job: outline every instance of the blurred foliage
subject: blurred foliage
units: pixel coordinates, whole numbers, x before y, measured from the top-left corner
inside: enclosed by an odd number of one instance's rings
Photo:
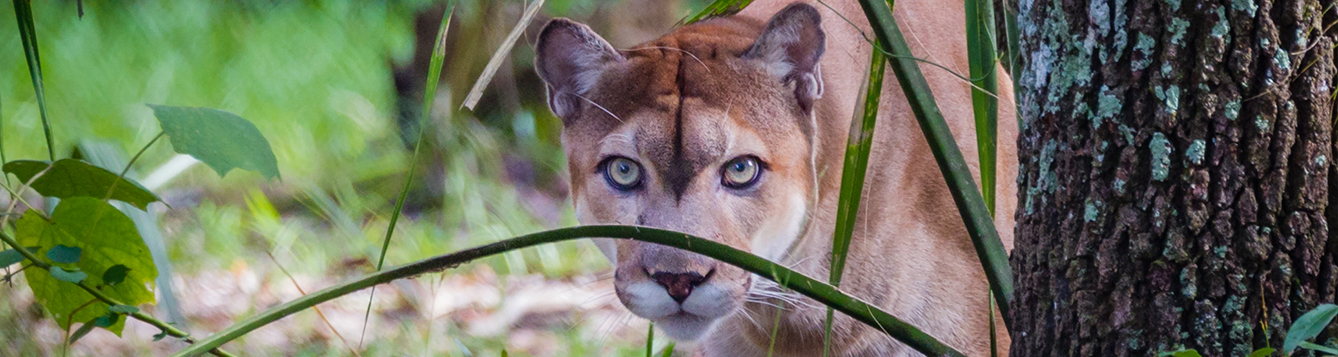
[[[417,46],[416,19],[431,18],[439,3],[428,1],[361,1],[347,0],[192,2],[161,0],[86,2],[80,18],[74,0],[34,2],[35,19],[57,156],[68,156],[76,143],[87,139],[110,143],[129,156],[161,131],[148,104],[218,108],[251,120],[272,145],[283,181],[266,179],[253,171],[233,171],[221,179],[200,163],[155,190],[171,207],[158,207],[171,258],[181,278],[249,268],[266,277],[279,274],[263,253],[270,250],[294,273],[342,278],[371,270],[367,258],[375,257],[411,153],[405,147],[399,119],[412,93]],[[453,45],[429,131],[430,148],[386,261],[397,264],[546,228],[576,224],[566,197],[565,164],[558,141],[560,122],[545,108],[544,93],[531,69],[533,33],[550,17],[565,16],[590,23],[622,48],[655,37],[710,1],[667,2],[648,0],[549,0],[473,113],[455,109],[494,48],[520,15],[523,1],[461,1],[451,33]],[[46,158],[39,116],[11,7],[0,8],[0,119],[6,156],[11,159]],[[396,338],[369,342],[363,355],[398,355],[421,350],[425,339],[465,346],[477,354],[494,355],[508,344],[507,337],[473,338],[443,318],[427,323],[419,319],[373,319],[373,325],[402,331]],[[581,242],[546,246],[482,262],[502,274],[539,273],[554,280],[603,271],[609,265],[591,245]],[[0,353],[51,351],[59,345],[25,330],[41,324],[41,308],[0,308]],[[568,355],[637,355],[639,341],[588,335],[571,328],[553,327]],[[313,335],[295,336],[287,355],[340,355],[348,352],[339,341]],[[145,152],[134,171],[149,175],[175,156],[162,141]],[[151,351],[154,342],[129,338],[121,341],[137,351]],[[245,354],[268,354],[243,343],[236,349]],[[316,326],[315,316],[297,316],[304,326]],[[17,289],[0,288],[0,298],[9,299]],[[648,2],[663,11],[638,11]]]

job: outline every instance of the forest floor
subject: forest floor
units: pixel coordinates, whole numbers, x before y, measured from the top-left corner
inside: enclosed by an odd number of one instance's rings
[[[80,18],[74,1],[33,3],[57,157],[68,157],[77,145],[98,145],[123,158],[131,156],[160,131],[146,103],[218,108],[251,120],[267,138],[277,158],[282,179],[266,181],[254,173],[235,170],[222,176],[203,165],[191,165],[152,188],[166,203],[152,206],[170,262],[172,296],[159,284],[159,303],[139,307],[169,321],[168,300],[177,303],[183,328],[198,336],[208,335],[284,301],[375,271],[395,200],[412,161],[396,127],[397,106],[391,64],[413,57],[413,18],[425,1],[385,2],[328,0],[299,2],[246,1],[211,3],[162,1],[86,2]],[[225,346],[240,355],[333,356],[498,356],[504,349],[512,356],[644,356],[648,323],[627,313],[613,295],[609,264],[590,242],[578,241],[543,246],[484,259],[455,269],[377,287],[367,325],[363,324],[371,292],[364,290],[276,322]],[[555,121],[540,101],[480,118],[461,110],[435,118],[410,198],[384,257],[387,268],[531,232],[577,224],[565,194],[565,163],[551,127]],[[155,329],[141,322],[129,321],[121,337],[99,329],[65,349],[66,334],[34,299],[22,273],[0,288],[0,356],[63,355],[165,355],[184,346],[172,338],[154,341]],[[9,159],[47,159],[39,112],[11,7],[0,6],[0,153]],[[490,11],[478,1],[464,1],[458,14],[461,26],[489,26],[481,31],[499,38],[516,19],[489,20],[488,16],[514,16],[516,11]],[[168,171],[180,162],[165,139],[144,152],[129,176],[142,178]],[[554,16],[589,16],[599,2],[591,0],[549,0],[545,12]],[[527,67],[533,53],[522,39],[515,62]],[[468,90],[442,84],[445,97]],[[656,351],[668,340],[655,338]]]

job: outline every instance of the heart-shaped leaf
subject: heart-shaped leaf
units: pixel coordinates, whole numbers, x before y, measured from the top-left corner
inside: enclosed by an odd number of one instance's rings
[[[1338,313],[1338,305],[1330,304],[1322,304],[1308,312],[1297,318],[1288,331],[1284,342],[1283,351],[1287,354],[1291,354],[1301,342],[1312,339],[1320,333],[1334,318]]]
[[[67,270],[58,266],[50,266],[50,276],[58,280],[77,284],[87,278],[87,274],[85,272],[78,270]]]
[[[1276,349],[1269,347],[1265,347],[1254,351],[1247,357],[1266,357],[1271,355]]]
[[[158,273],[149,252],[133,222],[123,213],[102,200],[85,197],[74,197],[61,201],[55,208],[49,220],[43,218],[35,211],[29,210],[16,224],[16,235],[20,244],[53,247],[59,245],[82,248],[82,257],[73,265],[83,272],[95,272],[94,276],[86,276],[84,281],[93,286],[100,286],[102,293],[125,304],[132,306],[154,302],[153,282]],[[57,277],[58,271],[54,266],[50,272],[39,269],[29,269],[24,272],[38,302],[49,311],[62,328],[70,328],[68,321],[88,321],[109,313],[109,306],[101,302],[96,302],[80,309],[85,303],[94,299],[88,292]],[[117,265],[124,265],[127,270],[122,282],[113,285],[104,280],[105,272]],[[124,325],[123,318],[107,328],[118,335]],[[47,252],[37,250],[38,256],[44,256]]]
[[[120,178],[118,174],[76,159],[61,159],[52,164],[45,161],[25,160],[18,160],[3,164],[3,170],[7,173],[13,174],[22,182],[27,182],[35,175],[45,170],[44,174],[32,183],[31,187],[44,196],[61,198],[82,197],[105,198],[111,192],[110,198],[129,203],[144,210],[150,202],[161,201],[158,197],[132,180]]]
[[[53,262],[65,264],[72,264],[78,262],[79,259],[82,253],[82,249],[77,247],[72,247],[58,244],[47,251],[47,257]]]
[[[109,285],[114,285],[122,283],[130,269],[125,266],[126,265],[118,264],[107,269],[103,275],[103,283]]]
[[[190,155],[210,166],[222,177],[233,168],[256,171],[268,178],[280,178],[276,159],[268,142],[257,128],[247,120],[229,112],[208,108],[182,107],[155,105],[149,105],[160,122],[163,130],[170,139],[176,152]]]
[[[6,267],[23,261],[25,258],[19,251],[12,249],[8,249],[0,252],[0,267]],[[41,247],[27,247],[28,252],[33,252],[39,250]]]

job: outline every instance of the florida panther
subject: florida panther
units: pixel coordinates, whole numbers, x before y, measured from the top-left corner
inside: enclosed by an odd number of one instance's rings
[[[536,68],[547,85],[550,109],[564,124],[562,138],[576,213],[580,223],[640,225],[681,231],[723,243],[778,262],[813,277],[827,277],[843,161],[851,120],[870,56],[872,31],[856,2],[829,1],[831,6],[759,0],[738,14],[683,26],[656,40],[624,50],[616,49],[585,25],[557,18],[544,27],[537,42]],[[988,355],[989,292],[985,276],[931,152],[898,85],[884,85],[863,196],[842,289],[879,306],[970,356]],[[698,356],[763,356],[772,345],[777,356],[816,356],[822,354],[825,308],[805,298],[797,298],[740,269],[688,252],[644,242],[595,238],[596,245],[614,263],[617,298],[633,313],[653,321],[674,339],[699,340]],[[965,74],[968,68],[962,0],[897,0],[895,14],[916,56]],[[942,69],[921,65],[931,89],[974,174],[979,172],[969,83]],[[836,356],[884,356],[917,354],[878,331],[838,313],[832,345]],[[1016,126],[999,126],[997,226],[1006,247],[1011,247],[1016,190]],[[1012,92],[1006,89],[1000,95],[1000,118],[1012,118]],[[1000,88],[1012,88],[1008,77],[999,69]],[[1008,336],[1000,336],[1005,356]]]

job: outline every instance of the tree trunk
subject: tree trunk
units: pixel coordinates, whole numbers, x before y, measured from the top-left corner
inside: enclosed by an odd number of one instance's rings
[[[1011,259],[1017,290],[1012,319],[1012,356],[1150,356],[1183,348],[1195,349],[1205,356],[1246,356],[1258,347],[1280,347],[1290,322],[1318,304],[1333,302],[1338,284],[1338,241],[1331,236],[1328,220],[1338,218],[1338,208],[1328,204],[1338,191],[1338,165],[1334,165],[1335,75],[1334,50],[1338,29],[1333,0],[1090,0],[1020,0],[1017,5],[1023,69],[1017,90],[1021,112],[1019,195],[1015,247]],[[1333,341],[1337,328],[1330,326],[1317,342]]]

